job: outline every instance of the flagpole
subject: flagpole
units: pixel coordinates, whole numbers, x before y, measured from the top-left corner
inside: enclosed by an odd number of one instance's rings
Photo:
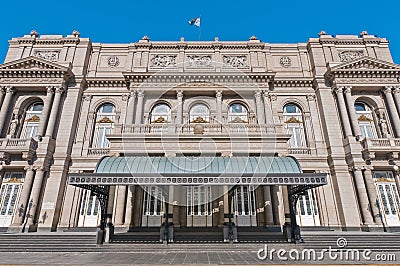
[[[200,22],[199,31],[199,41],[201,41],[201,13],[199,17],[200,18]]]

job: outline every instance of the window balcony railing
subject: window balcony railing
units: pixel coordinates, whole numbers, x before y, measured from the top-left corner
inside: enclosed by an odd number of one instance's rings
[[[236,134],[234,133],[243,134],[268,133],[282,132],[282,126],[280,131],[278,130],[279,126],[277,125],[266,125],[239,123],[220,124],[214,123],[201,123],[197,124],[186,124],[182,125],[168,124],[156,124],[134,125],[122,125],[122,133],[145,134],[213,134]]]
[[[88,151],[88,156],[104,156],[109,154],[110,152],[110,148],[89,148]]]
[[[9,155],[20,154],[22,154],[23,159],[31,159],[35,153],[37,148],[37,141],[32,138],[26,139],[4,138],[0,140],[0,153],[4,153],[4,156],[9,157]],[[6,160],[9,158],[5,158]]]
[[[362,147],[362,151],[364,155],[364,157],[371,159],[375,158],[375,157],[379,156],[387,158],[391,158],[392,156],[397,157],[400,152],[400,138],[375,138],[377,139],[369,138],[364,138],[361,142]]]

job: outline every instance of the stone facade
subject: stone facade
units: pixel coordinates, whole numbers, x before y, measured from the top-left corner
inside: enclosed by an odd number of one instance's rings
[[[0,155],[3,186],[1,201],[7,211],[0,210],[3,225],[11,230],[53,230],[81,226],[95,226],[98,218],[96,200],[81,189],[66,184],[68,172],[93,172],[99,160],[106,155],[204,156],[267,155],[296,157],[305,173],[328,173],[328,185],[316,189],[300,199],[298,219],[303,226],[318,226],[350,230],[372,230],[400,226],[398,189],[399,185],[400,119],[400,66],[392,62],[387,39],[364,33],[360,36],[320,34],[319,38],[310,38],[307,43],[289,44],[273,44],[262,42],[253,36],[249,41],[205,41],[153,42],[147,37],[131,44],[110,44],[94,43],[75,32],[68,36],[32,34],[12,39],[4,64],[0,65]],[[237,191],[236,222],[248,226],[281,226],[285,222],[286,204],[285,189],[278,186],[264,186],[249,192]],[[145,212],[146,191],[137,186],[117,186],[112,188],[111,209],[114,224],[120,228],[159,225],[163,210]],[[223,224],[227,210],[226,193],[214,187],[210,193],[219,195],[208,208],[210,219],[189,214],[185,205],[170,208],[175,226],[219,226]],[[174,191],[187,203],[188,188]],[[12,196],[6,197],[8,188],[15,197],[13,206],[11,202]],[[41,106],[35,118],[35,102]],[[14,173],[23,173],[22,177],[13,178]]]

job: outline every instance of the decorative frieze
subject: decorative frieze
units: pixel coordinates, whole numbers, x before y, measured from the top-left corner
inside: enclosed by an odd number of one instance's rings
[[[34,54],[34,56],[53,62],[54,62],[58,61],[59,57],[60,51],[35,51]]]
[[[364,51],[362,50],[345,50],[347,51],[342,51],[338,52],[338,56],[339,56],[341,62],[349,62],[364,56]]]
[[[206,56],[200,55],[190,55],[188,56],[187,57],[188,65],[194,67],[206,67],[211,65],[212,60],[210,55],[204,55]]]
[[[248,67],[248,60],[246,55],[236,55],[234,56],[223,56],[223,63],[230,66],[237,68],[244,67]]]
[[[151,66],[154,67],[167,67],[176,66],[176,60],[177,56],[175,55],[155,55],[151,60]]]

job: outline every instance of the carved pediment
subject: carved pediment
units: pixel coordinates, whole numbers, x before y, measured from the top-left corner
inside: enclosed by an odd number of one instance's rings
[[[379,70],[400,70],[400,66],[396,64],[377,59],[366,56],[364,56],[350,62],[345,62],[347,63],[340,64],[331,68],[331,71],[352,70],[372,70],[370,69]]]
[[[51,77],[62,77],[66,80],[70,79],[73,75],[71,68],[72,68],[71,64],[67,67],[61,65],[35,56],[24,58],[2,64],[0,66],[0,78],[21,78],[22,76],[25,78],[33,77],[37,78],[44,77],[48,78]]]
[[[328,64],[328,69],[324,76],[331,81],[335,80],[340,82],[343,81],[359,83],[364,83],[363,80],[367,83],[380,82],[379,79],[383,82],[395,83],[397,82],[397,78],[400,74],[400,65],[366,56],[355,59],[350,62],[346,62],[338,65],[332,66]]]

